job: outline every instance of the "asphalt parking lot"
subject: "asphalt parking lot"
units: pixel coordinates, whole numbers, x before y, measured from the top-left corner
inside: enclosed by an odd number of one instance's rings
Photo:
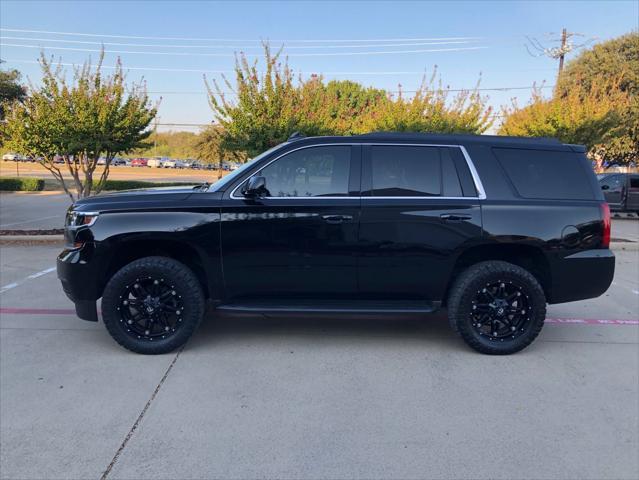
[[[77,320],[51,269],[59,246],[2,245],[0,253],[0,477],[4,479],[74,478],[282,478],[309,479],[352,478],[496,478],[637,479],[639,470],[639,251],[617,250],[617,269],[613,286],[602,298],[551,307],[541,337],[525,351],[507,358],[476,355],[449,331],[443,315],[424,319],[314,320],[209,317],[182,352],[154,357],[137,356],[119,348],[100,325]]]

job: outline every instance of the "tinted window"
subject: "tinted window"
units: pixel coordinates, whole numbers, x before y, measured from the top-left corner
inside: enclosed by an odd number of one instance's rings
[[[294,151],[273,162],[260,171],[260,175],[265,177],[268,192],[267,196],[278,197],[348,196],[349,173],[351,150],[351,146],[318,146]]]
[[[623,183],[623,175],[608,175],[600,179],[599,182],[601,186],[606,186],[610,189],[617,189],[622,187]]]
[[[630,181],[630,188],[635,189],[639,189],[639,176],[631,176]]]
[[[527,198],[550,199],[593,199],[594,195],[590,183],[587,172],[581,163],[578,155],[570,152],[518,149],[494,148],[494,152],[520,196]]]
[[[441,170],[439,149],[435,147],[397,146],[371,146],[372,194],[376,196],[435,196],[441,194]]]

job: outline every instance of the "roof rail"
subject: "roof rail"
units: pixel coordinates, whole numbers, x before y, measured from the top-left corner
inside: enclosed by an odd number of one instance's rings
[[[296,131],[292,133],[287,140],[289,142],[305,138],[305,135],[304,135],[298,131]]]

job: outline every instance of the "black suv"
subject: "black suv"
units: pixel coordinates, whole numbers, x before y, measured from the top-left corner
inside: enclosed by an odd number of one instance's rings
[[[597,297],[608,289],[614,274],[614,257],[610,249],[610,213],[583,147],[563,144],[555,140],[481,136],[408,134],[369,134],[349,137],[294,138],[266,152],[215,183],[186,188],[163,188],[107,194],[79,201],[68,210],[65,235],[67,246],[57,259],[58,275],[80,318],[97,321],[96,300],[100,298],[103,322],[119,344],[136,352],[150,354],[168,352],[184,344],[199,325],[208,302],[219,310],[266,314],[426,314],[446,306],[451,325],[471,347],[486,354],[509,354],[529,346],[543,327],[547,304]]]

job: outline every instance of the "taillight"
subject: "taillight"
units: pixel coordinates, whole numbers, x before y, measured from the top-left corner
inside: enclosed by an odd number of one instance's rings
[[[604,201],[601,205],[601,209],[603,224],[603,230],[602,237],[601,248],[609,248],[610,244],[611,236],[611,216],[609,204]]]

